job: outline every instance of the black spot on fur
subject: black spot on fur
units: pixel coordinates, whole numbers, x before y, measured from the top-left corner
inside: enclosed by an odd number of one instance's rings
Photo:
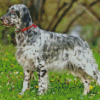
[[[60,42],[60,37],[57,37],[57,41]]]
[[[40,68],[38,67],[37,66],[37,71],[40,72]]]
[[[69,70],[70,66],[68,63],[68,66],[67,64]]]
[[[69,55],[67,54],[64,55],[68,58]]]
[[[27,41],[28,42],[30,42],[29,38]]]
[[[44,77],[47,72],[47,70],[42,70],[43,74],[42,73],[41,77]]]
[[[28,84],[28,89],[29,87],[29,82]]]
[[[30,32],[31,34],[31,30],[27,30],[29,34]]]
[[[67,41],[66,45],[70,48],[73,49],[74,48],[74,44],[68,41]]]
[[[35,30],[34,33],[36,36],[38,34]]]
[[[93,71],[93,75],[96,75],[96,73],[97,72]]]
[[[29,73],[29,70],[26,71]]]
[[[44,44],[43,51],[47,51],[47,44]]]
[[[88,83],[86,80],[85,83]]]
[[[74,70],[72,63],[71,66],[72,70]]]
[[[98,77],[96,77],[96,80],[98,80]]]
[[[20,14],[19,11],[16,11],[16,13],[18,17],[19,18],[20,18]]]
[[[22,37],[19,35],[18,38],[18,40]]]
[[[31,18],[30,20],[30,16],[29,13],[25,13],[22,18],[23,23],[26,22],[30,22]]]
[[[24,13],[26,10],[26,8],[23,8]]]
[[[25,44],[23,44],[23,47],[25,47]]]
[[[33,34],[28,34],[29,38],[33,36]]]
[[[14,8],[10,8],[13,10],[14,10]]]
[[[82,68],[80,67],[77,69],[82,70]]]
[[[41,87],[42,87],[42,85],[38,86]]]
[[[53,34],[51,32],[50,37],[51,38],[53,38]]]
[[[23,53],[22,48],[17,52],[17,54],[18,56],[22,54]]]
[[[39,63],[39,68],[43,68],[44,66],[40,64]]]

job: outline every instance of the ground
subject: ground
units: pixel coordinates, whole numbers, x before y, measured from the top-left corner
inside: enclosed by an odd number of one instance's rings
[[[83,91],[83,85],[78,78],[73,77],[72,75],[67,73],[63,74],[58,74],[50,72],[49,75],[50,85],[47,94],[46,94],[43,96],[39,96],[37,95],[38,91],[38,79],[37,74],[35,71],[35,76],[36,80],[32,80],[30,85],[31,85],[32,88],[26,91],[24,95],[22,96],[17,94],[21,92],[21,91],[23,83],[23,69],[17,62],[15,57],[15,53],[16,49],[15,46],[11,45],[1,45],[0,43],[0,94],[1,100],[36,100],[89,100],[91,99],[96,100],[100,100],[100,89],[99,85],[97,85],[95,81],[94,81],[89,77],[91,80],[91,87],[90,85],[91,92],[87,95],[86,96],[82,95]],[[97,48],[94,47],[93,50],[93,54],[99,66],[99,71],[100,69],[100,61],[99,63],[100,56],[97,52]]]

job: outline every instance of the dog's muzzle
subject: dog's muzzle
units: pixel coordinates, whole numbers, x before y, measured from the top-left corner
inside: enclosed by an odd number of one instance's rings
[[[7,17],[2,16],[0,19],[3,24],[3,25],[8,26],[14,26],[14,24],[11,24],[11,23],[9,19],[10,19],[9,16]]]

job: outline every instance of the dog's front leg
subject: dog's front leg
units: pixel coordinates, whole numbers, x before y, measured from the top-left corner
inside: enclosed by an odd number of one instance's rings
[[[33,73],[29,70],[24,70],[24,76],[23,87],[21,93],[18,93],[21,95],[25,93],[23,92],[27,91],[25,90],[29,88],[29,84],[31,79],[31,74]]]
[[[39,65],[37,69],[38,73],[38,84],[39,88],[38,93],[40,95],[44,93],[45,92],[46,93],[47,92],[48,80],[48,72],[44,65],[40,64]]]

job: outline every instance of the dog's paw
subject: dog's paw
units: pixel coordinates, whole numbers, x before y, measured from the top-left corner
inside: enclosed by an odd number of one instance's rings
[[[24,93],[22,92],[20,93],[17,94],[19,95],[24,95]]]

